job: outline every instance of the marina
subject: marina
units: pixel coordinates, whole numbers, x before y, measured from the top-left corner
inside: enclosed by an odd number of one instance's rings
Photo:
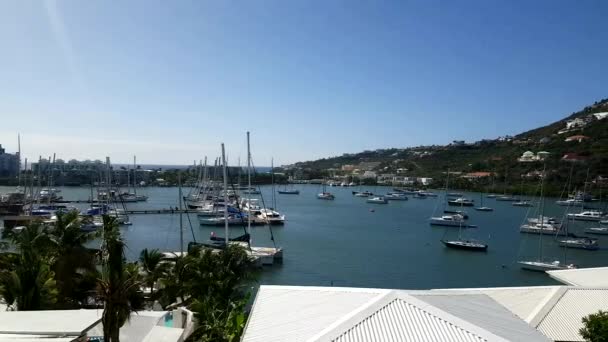
[[[321,185],[298,185],[292,187],[300,192],[298,196],[278,196],[276,209],[285,217],[284,225],[273,226],[272,232],[276,246],[284,248],[283,263],[263,270],[260,281],[264,284],[280,284],[354,286],[398,288],[473,287],[554,284],[554,280],[541,273],[522,271],[516,262],[526,256],[532,257],[537,254],[539,240],[538,231],[534,234],[521,234],[519,230],[526,217],[525,210],[512,206],[510,202],[484,198],[484,205],[494,207],[494,212],[467,212],[467,225],[477,225],[477,229],[467,229],[467,238],[482,240],[490,246],[486,253],[473,253],[445,247],[441,241],[447,228],[456,234],[458,227],[429,227],[429,218],[442,212],[435,208],[444,200],[441,196],[421,201],[390,201],[385,205],[366,203],[367,198],[354,197],[349,187],[331,187],[334,201],[320,201],[315,197],[323,190]],[[148,187],[138,189],[138,194],[148,195],[147,202],[125,203],[131,225],[122,226],[121,230],[128,246],[127,257],[135,261],[143,248],[156,248],[170,253],[178,250],[179,240],[178,187]],[[596,230],[600,249],[593,251],[560,247],[559,237],[544,234],[543,243],[545,254],[558,259],[567,249],[568,261],[582,267],[604,266],[608,257],[608,236],[600,235],[604,230]],[[190,241],[207,242],[212,232],[223,237],[223,226],[201,226],[195,213],[184,209],[184,251]],[[546,198],[544,222],[551,216],[562,222],[568,222],[568,232],[584,237],[586,229],[598,227],[598,222],[573,221],[565,218],[566,207],[555,204],[556,198]],[[71,200],[89,199],[90,189],[86,187],[60,187],[62,198],[81,210],[91,207],[89,203],[75,203]],[[251,238],[254,246],[274,246],[268,226],[255,226],[251,227]],[[379,196],[393,191],[392,187],[364,186],[361,191],[368,191]],[[262,196],[267,202],[272,196],[273,186],[259,186]],[[243,224],[229,227],[232,238],[243,234]],[[0,187],[0,193],[8,193],[15,190],[11,187]],[[479,198],[480,193],[462,193],[468,198]],[[418,260],[421,262],[403,264],[403,260]],[[186,195],[191,189],[186,187],[182,190]],[[581,209],[572,209],[575,214]]]

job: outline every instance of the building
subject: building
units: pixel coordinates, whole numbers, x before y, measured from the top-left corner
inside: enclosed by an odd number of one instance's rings
[[[350,164],[346,164],[341,166],[341,170],[347,172],[351,172],[355,170],[355,166]]]
[[[608,112],[603,112],[599,113],[596,113],[592,115],[594,116],[596,120],[602,120],[606,118],[607,116],[608,118]]]
[[[362,176],[362,178],[367,179],[375,179],[377,176],[376,172],[372,171],[365,171]]]
[[[543,161],[547,159],[549,157],[550,153],[545,151],[541,151],[537,153],[536,154],[531,151],[526,151],[518,159],[519,162],[532,162]]]
[[[470,179],[477,179],[486,178],[492,176],[492,172],[471,172],[461,176],[461,178]]]
[[[579,118],[574,118],[576,119],[571,120],[566,123],[566,129],[569,130],[585,127],[587,125],[587,121],[583,119]]]
[[[581,142],[585,140],[591,139],[587,136],[581,135],[572,135],[574,136],[570,136],[565,139],[565,142],[570,142],[575,141],[580,143]]]
[[[0,177],[17,177],[19,173],[20,169],[20,157],[19,153],[11,154],[7,153],[0,143]]]
[[[382,341],[548,341],[584,341],[579,332],[583,317],[608,307],[608,267],[601,268],[579,269],[547,272],[552,277],[567,285],[486,288],[415,290],[290,286],[272,286],[262,285],[258,291],[242,338],[242,342],[307,341],[313,342]]]

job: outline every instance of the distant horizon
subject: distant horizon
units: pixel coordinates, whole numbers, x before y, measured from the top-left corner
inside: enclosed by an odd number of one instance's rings
[[[55,154],[63,159],[83,159],[108,155],[128,165],[132,157],[167,165],[187,165],[191,160],[220,155],[220,142],[224,142],[231,165],[246,158],[245,131],[250,131],[254,163],[283,165],[369,150],[447,144],[453,140],[473,141],[518,133],[554,122],[605,97],[606,56],[604,13],[608,12],[608,2],[593,0],[582,3],[545,0],[526,2],[492,2],[469,0],[463,2],[391,1],[382,2],[301,0],[256,2],[151,2],[143,0],[116,3],[103,1],[74,2],[46,0],[0,2],[0,64],[3,68],[0,141],[11,152],[17,151],[16,131],[22,133],[22,155],[30,160]]]

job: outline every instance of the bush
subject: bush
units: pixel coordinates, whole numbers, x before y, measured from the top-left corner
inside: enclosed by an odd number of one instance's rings
[[[597,314],[591,314],[588,316],[583,318],[582,320],[584,327],[580,329],[580,333],[583,338],[587,341],[594,342],[608,342],[608,311],[603,311],[599,310]]]

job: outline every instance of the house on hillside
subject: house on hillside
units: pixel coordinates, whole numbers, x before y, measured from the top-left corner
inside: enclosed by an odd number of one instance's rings
[[[544,137],[540,139],[539,142],[541,144],[546,144],[550,142],[552,140],[548,137]]]
[[[365,171],[370,171],[378,167],[381,163],[379,162],[362,162],[358,164],[358,169]]]
[[[461,178],[472,180],[478,179],[485,178],[492,176],[492,172],[471,172],[461,176]]]
[[[606,118],[607,116],[608,118],[608,112],[603,112],[599,113],[591,114],[596,118],[594,119],[601,120],[602,120]]]
[[[572,120],[571,120],[566,123],[566,129],[570,130],[573,129],[578,128],[582,128],[586,126],[588,122],[585,120],[580,118],[576,118]]]
[[[527,151],[522,154],[522,156],[517,160],[520,162],[532,162],[543,161],[548,157],[550,153],[545,151],[541,151],[537,153],[536,154],[531,151]]]
[[[580,143],[581,142],[585,140],[591,139],[587,136],[581,135],[572,135],[574,136],[570,136],[565,139],[565,142],[570,142],[575,141]]]
[[[342,165],[341,168],[342,171],[351,172],[355,170],[355,166],[350,164],[344,164],[346,165]]]
[[[584,162],[588,160],[588,157],[586,156],[582,156],[576,153],[566,153],[562,158],[561,160],[567,162]]]
[[[365,171],[362,176],[362,178],[367,179],[375,179],[377,176],[376,172],[372,171]]]
[[[425,186],[429,185],[433,182],[433,178],[425,177],[420,177],[416,180],[421,184]]]

